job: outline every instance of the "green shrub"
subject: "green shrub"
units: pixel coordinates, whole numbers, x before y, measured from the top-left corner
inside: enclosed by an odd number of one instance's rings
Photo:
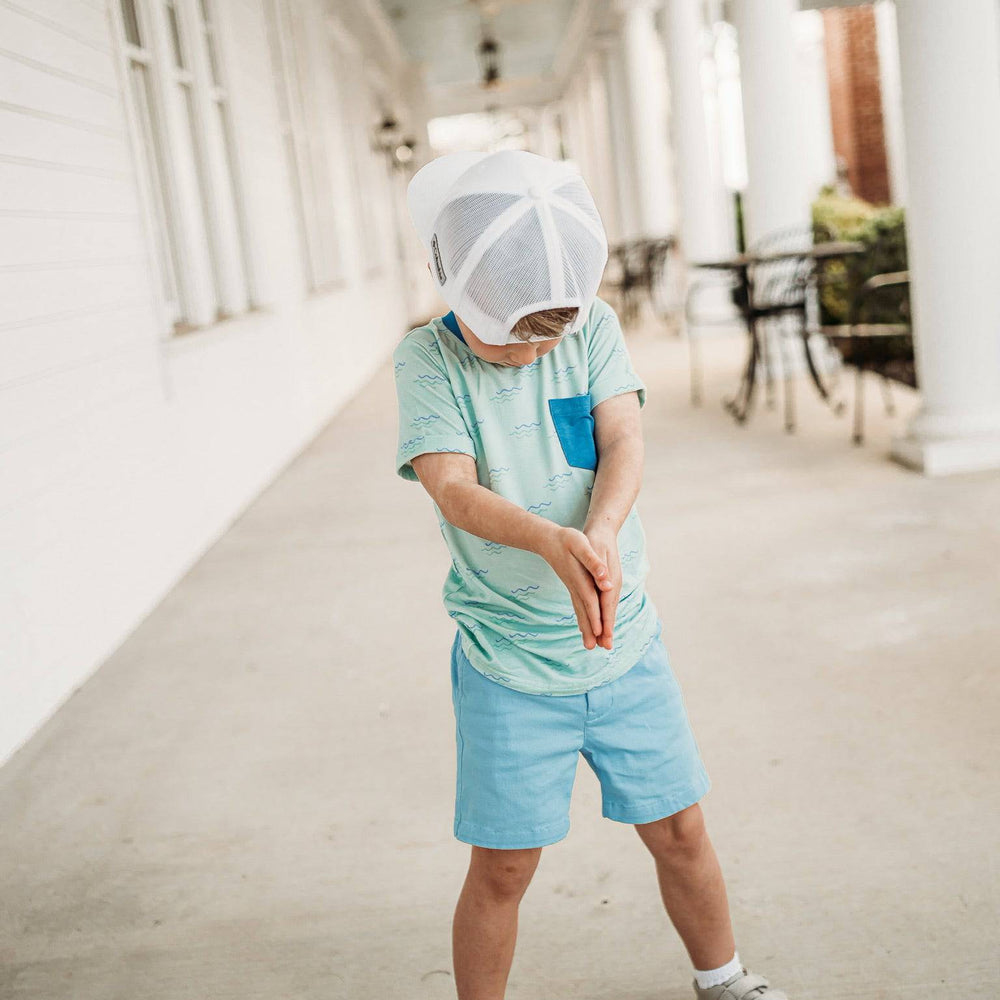
[[[817,238],[825,238],[827,233],[835,240],[857,241],[866,244],[867,252],[857,257],[826,262],[822,270],[824,284],[820,291],[821,321],[824,325],[847,323],[853,291],[872,275],[907,269],[904,211],[901,207],[872,205],[858,198],[839,195],[830,187],[824,187],[812,206],[812,219]],[[869,322],[898,322],[904,288],[894,293],[889,293],[871,306],[864,319]]]

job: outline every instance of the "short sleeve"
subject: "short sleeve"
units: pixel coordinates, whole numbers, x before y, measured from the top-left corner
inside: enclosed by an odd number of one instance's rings
[[[589,390],[591,397],[591,409],[609,397],[637,390],[640,407],[644,405],[647,387],[634,371],[617,315],[609,305],[590,333],[587,346],[588,354]]]
[[[437,344],[409,335],[398,344],[393,353],[394,375],[398,407],[398,428],[396,473],[407,481],[419,481],[411,463],[412,458],[426,452],[453,452],[464,453],[476,458],[476,450],[443,364]]]

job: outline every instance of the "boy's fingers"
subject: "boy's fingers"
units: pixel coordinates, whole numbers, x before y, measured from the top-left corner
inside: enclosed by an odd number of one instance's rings
[[[602,627],[601,608],[598,594],[591,581],[587,579],[582,583],[580,597],[586,612],[588,620],[595,638],[602,634]]]
[[[597,637],[593,633],[590,627],[588,615],[581,601],[573,594],[572,601],[585,647],[592,648],[587,645],[589,640],[597,641]]]
[[[596,642],[602,631],[602,622],[599,595],[589,574],[581,568],[574,576],[574,584],[571,590],[571,596],[585,643],[589,634]]]
[[[602,638],[608,641],[608,647],[610,650],[612,640],[618,602],[618,593],[614,592],[602,592],[600,596],[602,619]]]
[[[580,544],[579,548],[575,553],[577,557],[592,575],[599,586],[606,587],[609,583],[609,571],[607,566],[587,539],[584,537]]]

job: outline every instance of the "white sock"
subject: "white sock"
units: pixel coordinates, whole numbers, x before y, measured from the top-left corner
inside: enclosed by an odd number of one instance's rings
[[[724,982],[731,977],[741,971],[742,965],[739,958],[738,951],[735,951],[732,959],[727,963],[717,968],[709,970],[694,970],[697,985],[704,989]]]

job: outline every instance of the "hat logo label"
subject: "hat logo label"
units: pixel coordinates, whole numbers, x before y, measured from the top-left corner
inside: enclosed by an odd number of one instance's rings
[[[437,235],[435,232],[432,238],[432,251],[438,279],[439,283],[443,285],[446,281],[446,277],[440,252]]]

